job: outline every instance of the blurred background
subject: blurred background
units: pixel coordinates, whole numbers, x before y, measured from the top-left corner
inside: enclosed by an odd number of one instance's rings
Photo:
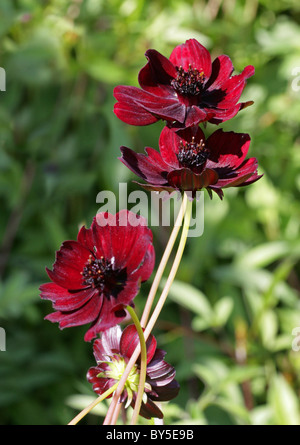
[[[6,351],[0,351],[0,424],[66,424],[95,396],[86,380],[86,371],[95,364],[91,344],[82,340],[87,327],[59,330],[57,325],[43,319],[52,310],[51,303],[39,300],[39,284],[49,281],[44,268],[53,266],[56,251],[64,240],[76,238],[79,226],[84,223],[89,227],[99,207],[95,199],[101,190],[111,190],[118,196],[118,182],[128,182],[128,190],[135,190],[134,177],[117,158],[121,144],[142,152],[146,145],[156,148],[163,123],[141,128],[126,126],[113,113],[113,88],[119,84],[137,85],[137,74],[146,61],[144,54],[147,49],[154,48],[168,57],[174,47],[189,38],[196,38],[210,50],[213,59],[220,54],[229,54],[238,73],[249,63],[256,67],[256,75],[250,79],[241,99],[256,101],[221,128],[249,133],[252,139],[249,156],[257,156],[263,179],[246,188],[228,189],[222,202],[205,194],[205,227],[202,237],[189,238],[183,260],[168,300],[154,331],[159,347],[167,351],[166,360],[176,368],[181,390],[177,398],[163,407],[166,424],[255,424],[300,425],[300,302],[299,298],[300,214],[300,6],[298,0],[77,0],[0,0],[0,65],[6,72],[5,86],[0,93],[0,226],[1,240],[0,275],[0,326],[6,331]],[[169,229],[153,227],[157,265],[168,239]],[[107,408],[104,403],[83,420],[82,424],[101,424]],[[145,283],[135,301],[138,314],[142,311],[151,283]],[[207,133],[217,128],[208,125]]]

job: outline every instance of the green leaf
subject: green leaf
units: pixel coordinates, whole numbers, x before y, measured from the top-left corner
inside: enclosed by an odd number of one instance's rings
[[[237,403],[227,398],[222,397],[218,397],[212,404],[218,406],[223,409],[230,414],[239,421],[240,419],[243,423],[250,424],[251,424],[251,417],[249,412],[244,406]]]
[[[84,395],[77,394],[79,395],[73,395],[68,397],[65,402],[67,406],[68,406],[76,410],[78,410],[78,414],[81,411],[93,402],[95,401],[96,397],[92,396]],[[97,405],[91,410],[89,414],[91,414],[101,416],[105,416],[107,412],[107,403],[104,401]]]
[[[264,347],[267,349],[272,350],[277,333],[278,329],[278,321],[276,313],[272,310],[267,310],[265,311],[264,311],[260,318],[259,327],[260,333]]]
[[[291,252],[291,246],[289,242],[283,241],[275,241],[270,243],[266,243],[262,245],[259,245],[240,256],[237,260],[238,263],[242,265],[247,267],[252,268],[264,267],[277,260],[283,257]]]
[[[38,284],[28,282],[28,277],[26,273],[22,271],[12,273],[6,281],[2,283],[0,281],[0,289],[1,293],[0,298],[0,316],[5,318],[11,316],[16,317],[21,315],[25,306],[36,301],[39,301],[39,295]]]
[[[195,287],[187,283],[178,280],[174,280],[170,289],[169,294],[170,299],[185,308],[196,314],[200,315],[204,318],[210,320],[213,315],[213,310],[206,296],[199,290]],[[166,280],[161,280],[161,287],[165,284]]]
[[[233,301],[231,297],[223,297],[214,305],[214,309],[213,326],[216,327],[220,327],[225,325],[232,312],[233,308]]]
[[[263,405],[265,406],[260,406],[256,407],[252,410],[250,414],[251,418],[251,424],[254,425],[271,425],[272,423],[272,414],[273,416],[272,408],[268,405]]]
[[[273,377],[271,381],[269,390],[268,395],[269,402],[273,410],[274,422],[278,425],[300,425],[299,399],[293,389],[282,375],[278,374]]]
[[[216,389],[219,385],[226,377],[228,374],[228,369],[226,365],[220,360],[216,358],[205,357],[201,359],[201,363],[198,363],[194,365],[193,369],[195,373],[208,387]]]

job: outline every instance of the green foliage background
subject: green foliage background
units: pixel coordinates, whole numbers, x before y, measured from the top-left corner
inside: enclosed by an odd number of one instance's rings
[[[0,66],[6,70],[6,91],[0,92],[0,227],[1,239],[0,326],[6,330],[6,351],[0,352],[0,424],[67,424],[94,395],[85,378],[87,369],[94,364],[91,344],[83,341],[85,327],[60,331],[57,326],[42,319],[52,310],[50,302],[40,301],[38,286],[48,280],[44,268],[53,264],[56,252],[64,240],[75,238],[82,222],[89,226],[98,208],[96,197],[101,190],[110,190],[117,194],[119,182],[128,182],[128,190],[135,190],[134,177],[117,159],[122,144],[141,152],[146,145],[156,148],[162,124],[142,128],[128,127],[113,115],[113,88],[118,84],[136,85],[138,71],[145,63],[144,51],[153,47],[168,57],[174,46],[194,36],[210,50],[213,58],[222,53],[229,55],[238,73],[248,64],[255,65],[256,73],[248,82],[242,99],[255,101],[254,105],[223,125],[224,129],[250,133],[252,140],[249,154],[258,158],[263,179],[247,188],[227,190],[223,201],[205,196],[205,227],[203,236],[189,240],[177,278],[154,332],[161,348],[167,351],[167,361],[176,367],[181,389],[179,396],[164,407],[166,424],[300,424],[300,352],[293,351],[293,329],[300,327],[299,273],[300,239],[299,235],[300,213],[300,90],[300,6],[298,0],[85,0],[34,1],[30,0],[0,0]],[[170,232],[152,227],[158,263]],[[104,404],[81,422],[87,424],[100,424],[107,408]],[[137,311],[141,313],[149,288],[147,282],[136,299]]]

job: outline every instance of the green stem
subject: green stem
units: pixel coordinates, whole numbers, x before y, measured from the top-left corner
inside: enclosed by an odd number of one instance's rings
[[[146,339],[152,330],[163,307],[176,274],[183,254],[187,238],[191,218],[192,208],[192,201],[187,200],[187,204],[182,232],[180,241],[176,255],[171,269],[167,280],[159,300],[147,325],[148,326],[145,328],[144,335]]]
[[[186,200],[187,205],[185,212],[185,218],[180,241],[176,255],[169,276],[157,305],[146,328],[144,332],[144,338],[146,342],[152,330],[167,297],[169,290],[174,279],[181,260],[186,242],[191,217],[192,205],[192,201]],[[129,374],[137,359],[140,352],[140,345],[138,345],[131,357],[119,382],[119,384],[115,392],[106,416],[102,425],[111,425],[112,416],[118,400],[122,392]]]
[[[165,250],[161,260],[152,284],[141,319],[141,326],[144,327],[146,326],[152,305],[160,282],[168,260],[180,229],[185,212],[187,203],[187,196],[188,195],[184,194],[181,206],[177,216],[177,218]]]
[[[141,355],[140,370],[140,375],[138,391],[132,418],[131,421],[131,425],[135,425],[139,414],[145,387],[147,366],[147,353],[146,344],[142,327],[137,316],[135,312],[130,305],[126,308],[130,315],[136,327],[140,342]]]
[[[89,405],[80,412],[75,418],[68,423],[68,425],[75,425],[87,414],[98,404],[108,397],[110,394],[114,392],[118,385],[118,383],[117,383],[114,385],[105,392],[95,400]]]

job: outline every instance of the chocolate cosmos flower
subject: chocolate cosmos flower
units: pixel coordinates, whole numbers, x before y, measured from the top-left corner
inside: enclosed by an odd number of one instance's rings
[[[134,325],[128,325],[122,333],[120,326],[115,326],[102,333],[101,338],[94,341],[94,355],[98,366],[90,368],[87,374],[87,379],[93,386],[93,390],[99,395],[101,395],[119,381],[123,374],[127,364],[135,349],[139,342],[139,338],[136,329]],[[164,361],[165,352],[160,349],[156,349],[157,342],[154,336],[150,335],[146,343],[147,351],[147,366],[145,390],[140,411],[140,415],[148,419],[152,417],[163,418],[163,414],[154,402],[168,401],[177,396],[179,389],[179,385],[175,379],[175,371],[173,367]],[[124,402],[126,408],[130,405],[134,407],[139,383],[140,371],[139,359],[132,369],[128,377],[119,401]]]
[[[139,291],[140,283],[147,280],[153,271],[155,254],[152,242],[152,233],[143,218],[139,218],[139,225],[131,224],[138,216],[126,210],[122,210],[114,216],[108,213],[99,213],[94,219],[90,229],[82,227],[78,234],[77,241],[65,241],[56,255],[56,260],[53,266],[53,271],[46,269],[51,281],[40,286],[41,298],[51,300],[56,311],[45,317],[52,322],[58,322],[61,329],[68,327],[77,326],[91,323],[91,326],[86,333],[84,338],[87,342],[95,337],[97,333],[117,324],[126,316],[124,308],[128,305],[133,305],[132,301]]]
[[[120,159],[128,168],[141,178],[145,180],[148,184],[141,184],[144,188],[152,190],[173,192],[175,190],[191,192],[194,198],[196,191],[206,187],[211,197],[213,190],[222,200],[223,194],[222,189],[234,186],[244,186],[254,182],[260,178],[257,173],[257,162],[256,158],[245,159],[250,145],[250,138],[248,134],[229,132],[225,132],[221,129],[217,130],[206,140],[203,131],[198,127],[191,127],[175,132],[164,126],[159,142],[160,153],[152,148],[145,148],[147,155],[138,153],[124,146],[120,148],[123,155]]]
[[[117,86],[114,91],[114,95],[118,102],[115,104],[114,111],[118,118],[127,124],[136,125],[149,125],[160,119],[166,120],[169,126],[177,128],[183,128],[193,126],[205,121],[218,124],[232,118],[243,108],[254,102],[237,103],[246,84],[246,80],[254,74],[254,67],[250,65],[244,68],[243,73],[232,76],[234,68],[229,57],[225,55],[218,56],[212,63],[209,51],[195,39],[190,39],[184,44],[178,46],[173,50],[169,59],[153,49],[149,49],[145,54],[148,62],[141,70],[138,77],[140,88],[129,86]]]

